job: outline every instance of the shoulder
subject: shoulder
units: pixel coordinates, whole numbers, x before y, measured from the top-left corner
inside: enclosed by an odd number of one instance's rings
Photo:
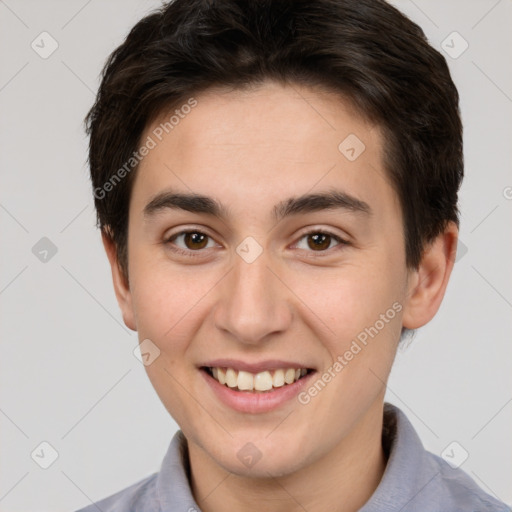
[[[156,490],[156,480],[158,473],[153,474],[112,495],[105,498],[75,512],[98,512],[98,510],[105,512],[154,512],[159,510],[159,502]]]
[[[384,474],[373,496],[362,510],[366,512],[390,512],[398,510],[406,512],[510,512],[509,506],[487,493],[459,466],[451,465],[443,458],[425,449],[413,426],[404,413],[396,406],[385,402],[383,428],[383,448],[388,456],[388,460]]]
[[[173,437],[161,465],[160,470],[116,493],[75,512],[160,512],[164,510],[181,510],[185,512],[199,509],[193,498],[188,479],[188,456],[186,439],[179,429]]]
[[[445,461],[440,457],[428,451],[425,451],[425,457],[434,471],[433,486],[431,495],[434,500],[440,500],[439,506],[449,503],[451,512],[473,511],[484,512],[510,512],[510,508],[504,503],[496,499],[486,492],[461,468],[453,468]]]

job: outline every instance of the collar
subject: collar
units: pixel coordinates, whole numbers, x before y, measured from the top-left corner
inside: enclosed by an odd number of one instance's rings
[[[425,450],[414,428],[402,411],[392,404],[384,403],[382,441],[384,450],[388,458],[384,474],[377,488],[359,512],[406,512],[413,511],[432,512],[442,510],[470,510],[478,504],[481,510],[499,510],[493,507],[499,503],[483,493],[462,470],[453,470],[439,457]],[[166,510],[201,511],[200,507],[193,498],[189,482],[189,466],[187,442],[182,430],[178,430],[172,439],[156,481],[156,491],[162,511]]]

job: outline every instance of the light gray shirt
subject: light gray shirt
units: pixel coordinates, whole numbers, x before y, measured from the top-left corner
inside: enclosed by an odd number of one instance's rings
[[[403,412],[392,404],[384,403],[383,446],[388,458],[384,474],[377,488],[359,512],[511,512],[509,507],[486,493],[460,468],[454,468],[441,458],[425,450],[415,430]],[[128,487],[76,512],[201,512],[199,505],[194,501],[189,482],[187,443],[180,429],[172,439],[159,471]]]

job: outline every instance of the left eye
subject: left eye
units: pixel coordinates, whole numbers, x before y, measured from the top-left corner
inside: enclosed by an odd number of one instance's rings
[[[307,239],[307,247],[314,250],[312,252],[324,252],[328,249],[330,249],[331,241],[334,240],[339,243],[336,245],[342,245],[347,243],[342,239],[338,236],[328,232],[320,231],[312,231],[303,235],[299,240]]]

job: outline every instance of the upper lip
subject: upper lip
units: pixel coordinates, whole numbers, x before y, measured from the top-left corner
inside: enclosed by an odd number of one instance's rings
[[[234,359],[215,359],[201,364],[200,367],[208,367],[213,368],[218,367],[227,368],[231,368],[240,372],[240,370],[256,374],[260,372],[281,369],[286,369],[291,368],[296,369],[300,369],[304,368],[309,369],[314,369],[312,366],[302,363],[294,361],[276,360],[268,360],[257,362],[250,362]]]

